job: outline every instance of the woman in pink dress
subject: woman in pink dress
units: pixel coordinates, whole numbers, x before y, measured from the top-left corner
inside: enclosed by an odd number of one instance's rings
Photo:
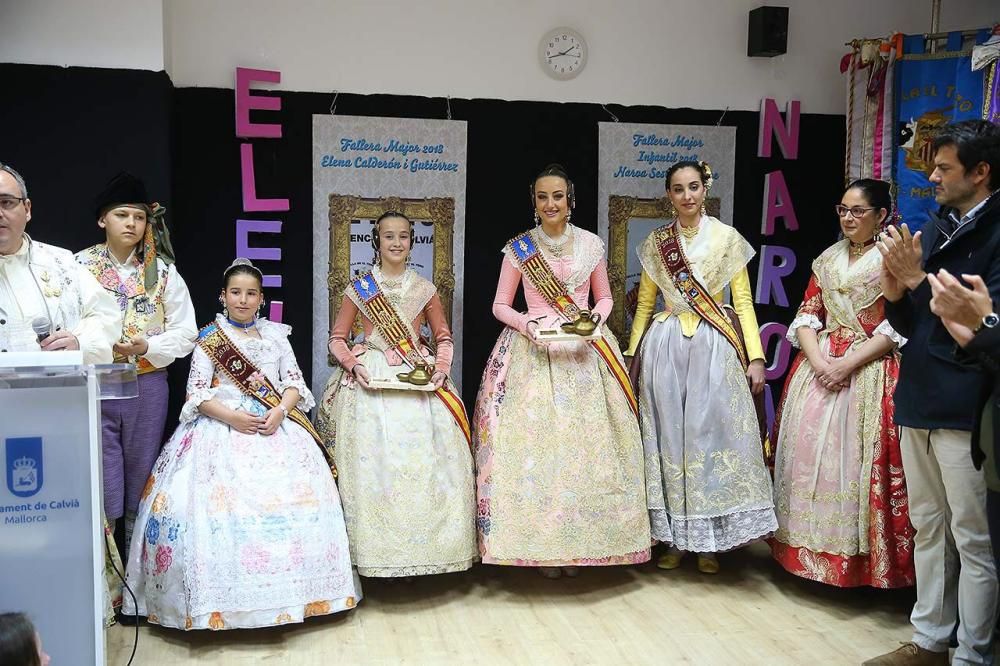
[[[540,567],[545,576],[576,575],[578,566],[621,565],[649,560],[650,534],[645,495],[643,455],[635,401],[615,338],[601,325],[595,338],[541,343],[537,333],[580,319],[580,311],[590,311],[590,298],[593,291],[592,319],[605,319],[613,307],[602,240],[570,223],[575,197],[572,183],[559,165],[551,165],[539,174],[530,188],[537,226],[511,240],[506,247],[492,313],[506,325],[487,363],[473,416],[476,449],[479,552],[484,563]],[[527,314],[511,308],[519,283],[523,283]]]

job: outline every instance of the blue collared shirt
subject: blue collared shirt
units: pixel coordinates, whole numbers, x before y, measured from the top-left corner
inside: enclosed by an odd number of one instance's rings
[[[979,212],[1000,190],[996,190],[988,195],[985,199],[971,209],[959,219],[955,210],[951,210],[948,214],[948,219],[954,226],[955,232],[974,218]]]

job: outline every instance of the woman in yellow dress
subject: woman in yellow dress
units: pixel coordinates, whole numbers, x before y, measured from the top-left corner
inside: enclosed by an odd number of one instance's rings
[[[772,533],[777,527],[770,480],[763,458],[761,436],[751,391],[758,394],[764,387],[764,361],[746,266],[755,253],[745,239],[733,228],[705,214],[704,201],[711,184],[711,170],[705,163],[688,161],[675,163],[666,174],[667,193],[677,214],[671,222],[650,234],[638,250],[642,270],[636,311],[627,355],[640,367],[637,393],[646,464],[648,504],[653,538],[671,545],[657,563],[664,570],[678,567],[685,552],[697,552],[699,571],[715,574],[719,568],[715,553],[735,548]],[[729,286],[739,327],[746,333],[745,343],[721,302]],[[658,291],[662,293],[667,309],[653,316]]]

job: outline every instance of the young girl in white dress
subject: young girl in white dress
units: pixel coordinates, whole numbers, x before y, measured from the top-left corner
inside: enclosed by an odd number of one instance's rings
[[[127,594],[123,613],[145,615],[151,623],[182,629],[222,629],[261,627],[283,624],[354,608],[362,593],[353,573],[340,499],[331,468],[304,412],[315,406],[288,341],[290,327],[257,317],[263,304],[262,273],[247,260],[239,259],[224,272],[223,313],[198,334],[179,426],[157,460],[142,497],[133,540],[127,564],[127,583],[135,593],[136,603]]]
[[[453,353],[452,335],[435,286],[406,265],[413,245],[413,224],[404,214],[389,211],[376,222],[372,237],[377,261],[371,272],[355,278],[346,290],[328,344],[340,365],[330,378],[321,403],[318,427],[325,442],[335,453],[353,559],[361,575],[369,577],[405,577],[461,571],[470,568],[477,559],[474,474],[466,411],[448,376]],[[411,369],[414,363],[431,364],[428,391],[379,389],[372,386],[374,380],[392,378]],[[363,343],[350,339],[354,323],[359,317],[364,334]],[[430,340],[421,340],[419,333],[426,326]]]

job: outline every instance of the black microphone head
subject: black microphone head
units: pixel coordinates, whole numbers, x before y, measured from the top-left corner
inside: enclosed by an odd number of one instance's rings
[[[51,322],[47,316],[39,316],[32,320],[31,325],[33,330],[39,338],[44,338],[49,336],[51,331]]]

